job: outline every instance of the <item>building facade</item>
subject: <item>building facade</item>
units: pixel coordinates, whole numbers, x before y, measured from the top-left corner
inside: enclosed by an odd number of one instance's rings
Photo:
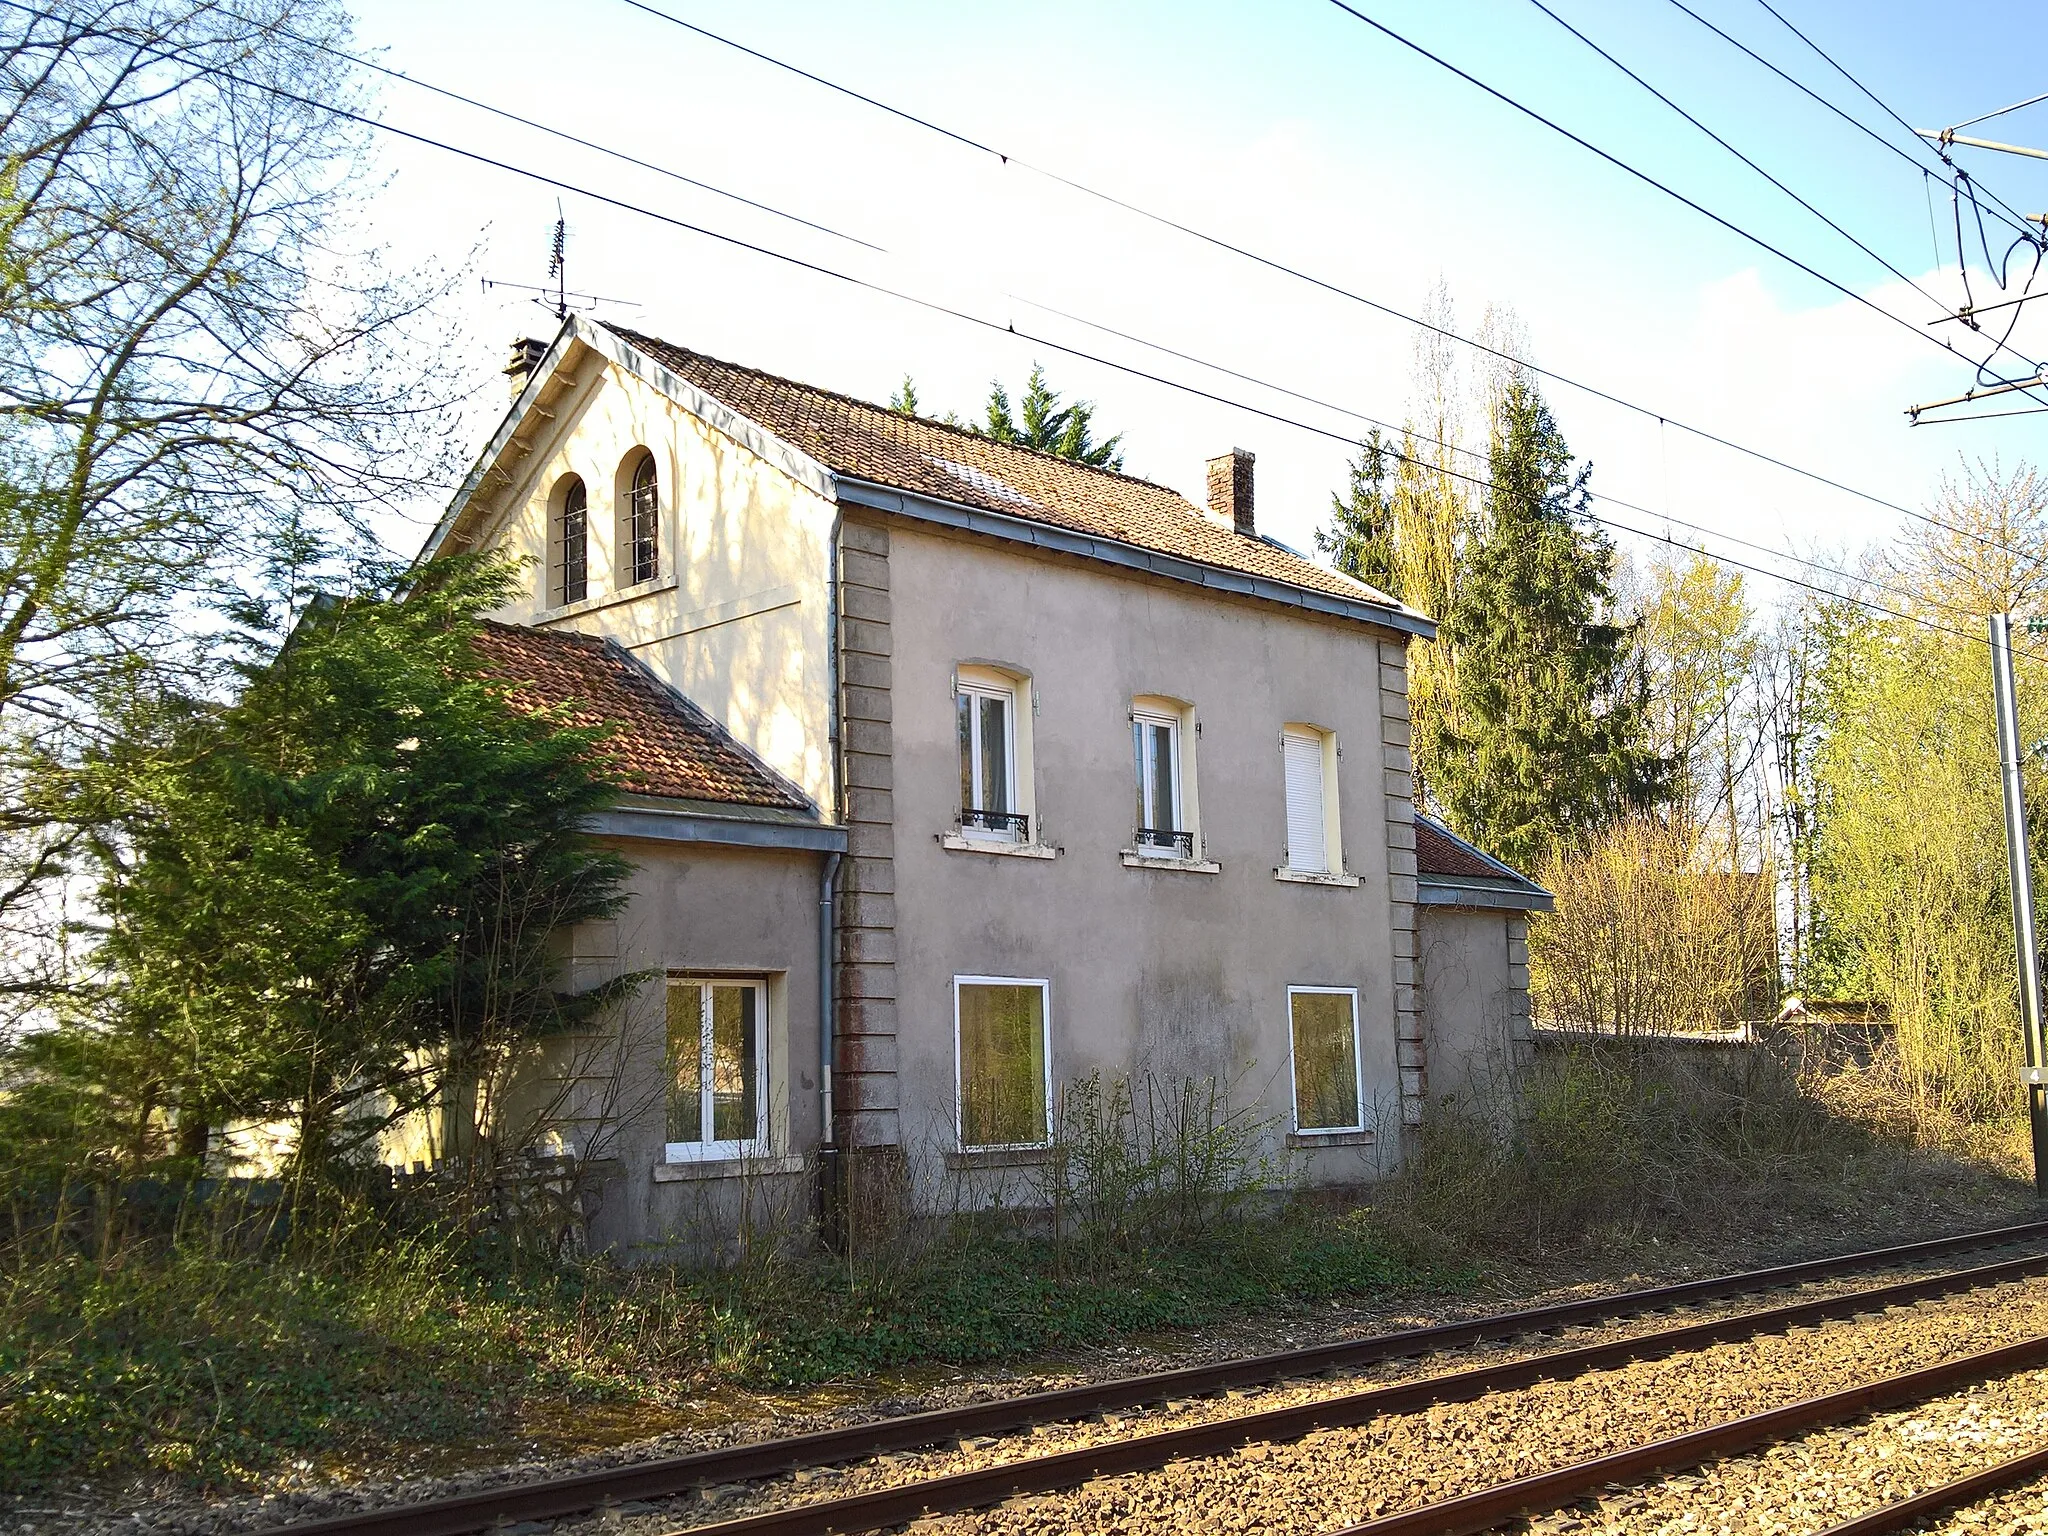
[[[605,1146],[619,1170],[598,1235],[632,1243],[731,1220],[735,1201],[796,1198],[821,1144],[897,1162],[926,1206],[1044,1162],[1064,1085],[1088,1076],[1216,1086],[1311,1183],[1353,1182],[1389,1167],[1437,1092],[1471,1092],[1477,1060],[1511,1060],[1527,1028],[1525,914],[1548,898],[1519,875],[1415,816],[1408,745],[1407,646],[1433,632],[1428,618],[1259,534],[1249,453],[1211,461],[1206,508],[1158,485],[1008,445],[574,318],[550,344],[524,343],[514,359],[515,404],[422,556],[490,547],[525,559],[532,586],[492,630],[498,665],[537,701],[635,725],[614,741],[626,801],[598,830],[632,855],[637,873],[626,917],[567,939],[578,977],[646,976],[622,1016]]]

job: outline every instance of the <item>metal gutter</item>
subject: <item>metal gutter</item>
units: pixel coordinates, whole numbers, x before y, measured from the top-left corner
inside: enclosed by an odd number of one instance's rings
[[[618,806],[587,818],[585,829],[594,835],[635,838],[676,843],[841,854],[847,847],[847,833],[843,827],[804,822],[773,821],[643,806]]]
[[[1554,909],[1555,899],[1551,893],[1533,885],[1503,881],[1496,883],[1478,880],[1423,875],[1418,877],[1418,904],[1436,906],[1547,911]]]
[[[1365,623],[1425,638],[1434,637],[1437,625],[1419,613],[1346,598],[1093,535],[1078,533],[1026,518],[997,513],[841,475],[836,489],[840,500],[948,528],[975,533],[1034,548],[1069,555],[1219,591]]]

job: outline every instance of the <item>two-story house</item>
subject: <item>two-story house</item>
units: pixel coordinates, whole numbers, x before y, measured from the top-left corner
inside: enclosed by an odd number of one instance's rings
[[[1258,533],[1250,453],[1212,460],[1204,508],[1157,484],[1036,453],[577,318],[552,341],[514,349],[514,404],[422,554],[499,547],[527,558],[531,588],[487,633],[486,652],[526,696],[613,723],[624,798],[597,830],[630,853],[636,871],[626,916],[567,936],[577,975],[648,974],[618,1023],[625,1085],[603,1093],[605,1149],[619,1168],[597,1235],[632,1242],[672,1232],[727,1181],[800,1178],[821,1144],[909,1167],[916,1198],[1043,1156],[1061,1085],[1091,1073],[1214,1083],[1267,1118],[1310,1182],[1354,1182],[1391,1163],[1430,1102],[1509,1058],[1527,1026],[1525,920],[1544,892],[1414,812],[1406,651],[1434,631],[1429,618]]]

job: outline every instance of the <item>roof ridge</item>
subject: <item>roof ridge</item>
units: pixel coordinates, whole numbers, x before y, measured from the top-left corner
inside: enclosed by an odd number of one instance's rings
[[[1204,510],[1172,486],[1027,445],[1004,441],[971,427],[898,410],[836,390],[707,354],[670,341],[603,321],[596,323],[634,343],[646,342],[688,355],[701,361],[893,417],[914,422],[973,441],[1002,448],[1176,496],[1199,515],[1207,516]]]

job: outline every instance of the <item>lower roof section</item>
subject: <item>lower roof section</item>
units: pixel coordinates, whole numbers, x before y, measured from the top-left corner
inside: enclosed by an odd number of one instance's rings
[[[1419,905],[1481,909],[1534,910],[1549,911],[1555,906],[1552,894],[1510,866],[1457,835],[1434,819],[1417,811],[1415,818]]]

